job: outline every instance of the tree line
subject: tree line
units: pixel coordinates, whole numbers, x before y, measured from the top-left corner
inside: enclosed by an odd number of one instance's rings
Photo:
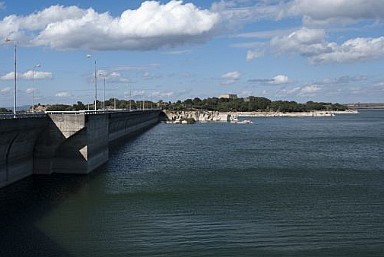
[[[111,99],[105,101],[105,103],[101,101],[97,101],[97,109],[100,110],[104,109],[108,110],[115,109],[131,110],[144,109],[148,109],[155,108],[158,104],[151,101],[120,100],[120,99],[111,98]],[[90,110],[94,110],[94,104],[85,104],[79,100],[77,103],[72,105],[58,104],[50,105],[46,107],[46,111],[71,111]]]
[[[330,103],[309,101],[305,103],[298,103],[294,101],[271,101],[270,99],[263,97],[256,97],[253,96],[245,98],[237,98],[233,99],[212,97],[213,98],[199,99],[201,98],[187,99],[184,101],[178,101],[174,103],[167,103],[162,105],[168,110],[178,111],[201,110],[225,112],[235,111],[242,112],[255,112],[259,111],[282,112],[296,112],[319,111],[344,111],[348,109],[347,106],[337,103]]]
[[[273,101],[267,98],[250,96],[246,98],[232,98],[234,99],[213,97],[209,98],[201,99],[197,97],[192,99],[187,99],[183,101],[179,100],[175,102],[164,102],[160,100],[159,102],[146,101],[124,100],[112,98],[104,102],[100,101],[97,102],[97,110],[104,109],[108,110],[113,109],[118,109],[133,110],[159,108],[172,111],[185,111],[200,110],[226,112],[255,112],[259,111],[280,112],[296,112],[319,111],[343,111],[348,109],[347,106],[337,103],[319,102],[309,101],[305,103],[298,103],[294,101]],[[94,110],[94,104],[85,104],[79,100],[77,103],[70,105],[62,104],[58,104],[43,106],[45,111],[69,111],[90,110]],[[10,111],[3,108],[5,110],[0,110],[2,112]],[[40,104],[36,106],[41,106]]]

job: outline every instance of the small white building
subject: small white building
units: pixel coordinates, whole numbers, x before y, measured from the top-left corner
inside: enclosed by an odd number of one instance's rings
[[[225,95],[220,95],[219,98],[230,99],[237,99],[237,97],[238,99],[237,94],[223,94]]]

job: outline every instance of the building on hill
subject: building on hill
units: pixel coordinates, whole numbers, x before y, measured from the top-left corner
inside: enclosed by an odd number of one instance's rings
[[[237,99],[237,97],[238,99],[237,94],[223,94],[225,95],[220,95],[219,98],[229,99],[234,100],[232,99]]]

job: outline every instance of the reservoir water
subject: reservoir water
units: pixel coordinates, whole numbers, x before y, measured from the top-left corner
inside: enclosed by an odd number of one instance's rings
[[[56,175],[29,178],[0,190],[0,256],[63,256],[67,257],[106,256],[360,256],[384,256],[384,111],[361,111],[356,115],[338,115],[334,117],[304,118],[254,118],[252,124],[239,124],[217,123],[186,125],[160,124],[134,139],[113,145],[108,163],[88,176],[72,176]]]

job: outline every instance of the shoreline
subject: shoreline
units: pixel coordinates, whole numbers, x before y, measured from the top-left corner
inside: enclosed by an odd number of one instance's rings
[[[191,123],[198,122],[202,123],[209,122],[229,122],[234,123],[243,122],[238,118],[242,117],[246,118],[253,117],[257,118],[268,117],[332,117],[336,115],[354,114],[358,114],[358,110],[349,110],[345,111],[321,111],[299,112],[228,112],[206,111],[183,111],[177,112],[171,111],[165,111],[170,123]]]
[[[358,114],[358,110],[348,110],[346,111],[320,111],[300,112],[237,112],[238,117],[329,117],[342,114]]]

